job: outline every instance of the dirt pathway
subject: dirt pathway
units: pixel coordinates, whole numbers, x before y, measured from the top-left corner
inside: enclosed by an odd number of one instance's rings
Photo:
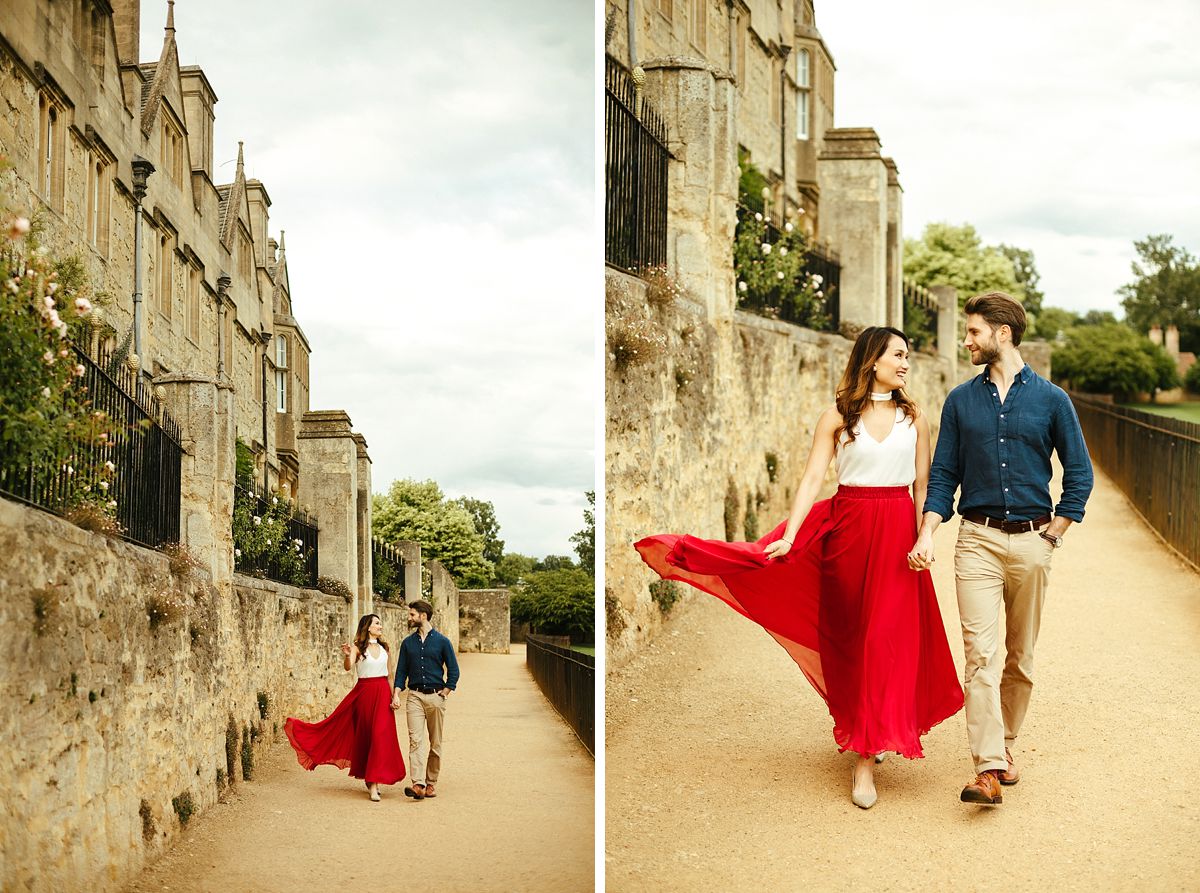
[[[585,891],[594,886],[594,764],[571,730],[547,702],[525,668],[523,646],[515,646],[513,655],[460,654],[463,681],[447,709],[442,778],[437,799],[418,802],[403,796],[403,785],[382,788],[382,802],[370,803],[362,783],[329,766],[308,773],[300,768],[287,741],[274,747],[252,782],[239,784],[236,795],[193,820],[174,849],[130,887],[131,893],[255,891],[261,893],[358,889],[381,893],[404,890],[474,891]],[[407,732],[402,713],[398,725],[407,760]]]
[[[835,752],[828,712],[792,662],[767,634],[713,598],[697,592],[684,601],[651,647],[607,679],[607,886],[610,891],[779,890],[1200,890],[1200,805],[1195,764],[1200,745],[1200,577],[1171,554],[1139,520],[1110,481],[1099,472],[1085,523],[1072,529],[1055,560],[1038,648],[1034,695],[1016,755],[1025,775],[995,809],[961,804],[957,793],[972,776],[962,712],[933,730],[925,739],[926,760],[909,762],[892,756],[876,773],[880,802],[866,813],[849,802],[851,755]],[[961,670],[962,646],[953,582],[953,545],[958,523],[950,522],[937,535],[936,585],[953,653]]]

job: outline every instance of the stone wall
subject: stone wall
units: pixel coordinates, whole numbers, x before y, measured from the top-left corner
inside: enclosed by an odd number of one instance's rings
[[[658,578],[644,566],[631,543],[652,533],[685,532],[709,538],[725,538],[754,539],[785,518],[808,454],[817,417],[830,404],[853,342],[841,336],[820,333],[739,312],[710,321],[700,303],[680,299],[665,307],[648,306],[643,282],[611,269],[605,272],[609,333],[642,320],[667,338],[660,356],[619,369],[610,353],[606,367],[606,607],[610,666],[617,666],[656,631],[663,617],[647,586]],[[914,354],[909,392],[928,415],[935,433],[947,390],[957,381],[948,360]]]
[[[353,678],[342,669],[339,646],[345,639],[347,604],[340,598],[241,576],[214,587],[206,570],[174,575],[165,555],[81,530],[48,514],[0,498],[0,549],[7,557],[0,569],[0,652],[6,660],[0,694],[0,774],[5,780],[5,808],[0,831],[0,889],[122,890],[145,864],[162,853],[179,835],[182,812],[207,809],[234,784],[243,784],[262,748],[279,737],[288,714],[311,720],[324,716],[347,692]],[[166,616],[152,626],[151,612]]]
[[[510,653],[510,592],[506,589],[482,589],[478,590],[459,590],[460,650],[466,652]]]

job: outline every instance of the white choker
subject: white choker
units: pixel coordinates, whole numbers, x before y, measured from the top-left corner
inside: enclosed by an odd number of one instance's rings
[[[373,637],[371,639],[370,637],[368,644],[378,644],[378,639]]]
[[[889,392],[882,394],[872,392],[870,396],[873,401],[891,401],[893,398],[893,393]]]

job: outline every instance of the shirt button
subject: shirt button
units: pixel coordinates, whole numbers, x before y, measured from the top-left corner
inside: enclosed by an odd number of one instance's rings
[[[1010,514],[1010,513],[1007,509],[1005,512],[1006,515]]]
[[[1002,463],[1002,467],[1006,467],[1006,463]]]
[[[1004,438],[1000,438],[1000,442],[1002,443],[1004,442]]]
[[[1009,488],[1005,487],[1007,488],[1004,488],[1004,492],[1009,492]]]

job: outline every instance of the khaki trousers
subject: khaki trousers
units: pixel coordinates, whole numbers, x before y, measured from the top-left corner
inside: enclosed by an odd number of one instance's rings
[[[436,693],[425,694],[410,689],[406,703],[406,711],[410,749],[409,775],[414,785],[436,782],[439,776],[442,744],[442,736],[446,698]]]
[[[1054,547],[1036,532],[1010,534],[962,519],[955,552],[955,569],[958,601],[965,651],[964,686],[967,731],[976,771],[1007,768],[1004,747],[1013,745],[1025,717],[1031,696],[1034,647],[1036,643]],[[1002,669],[998,661],[1001,604],[1006,615],[1005,644],[1006,657]]]

